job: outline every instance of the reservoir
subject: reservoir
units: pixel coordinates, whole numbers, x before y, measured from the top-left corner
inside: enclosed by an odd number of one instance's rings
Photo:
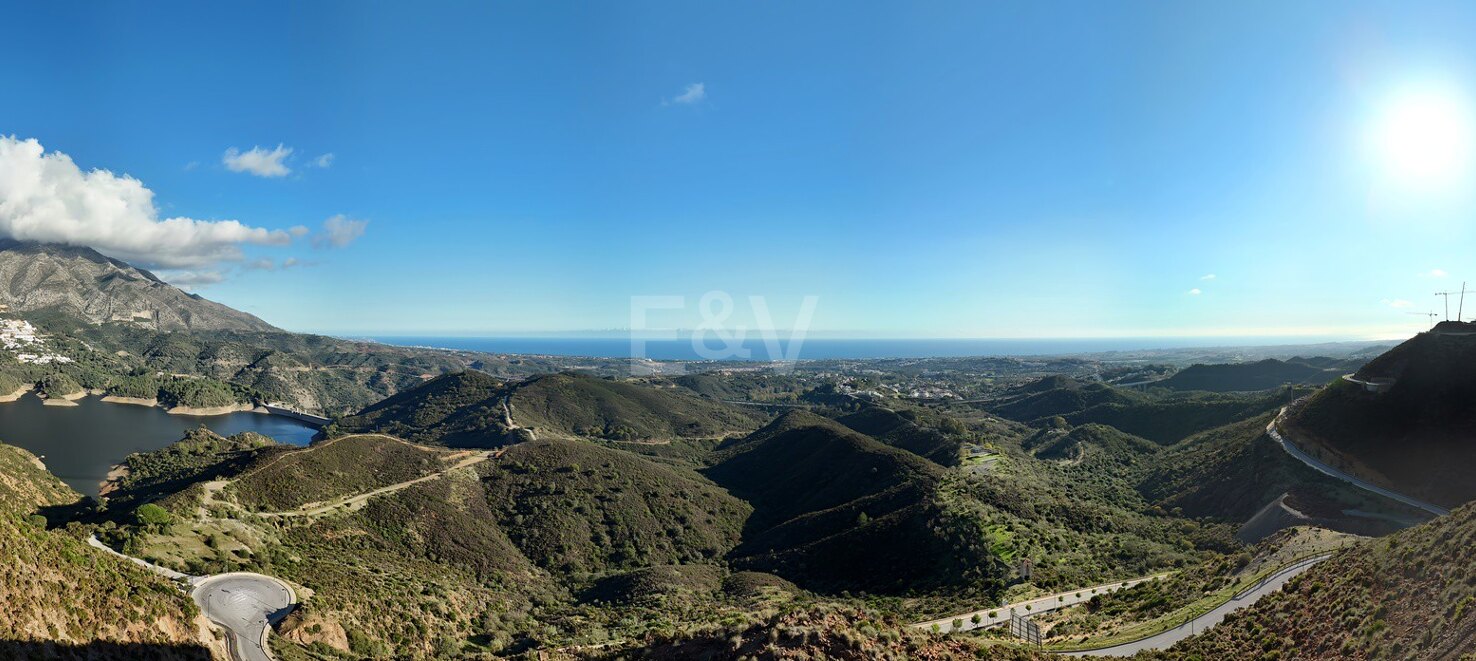
[[[15,402],[0,403],[0,442],[20,447],[42,457],[50,472],[84,495],[96,496],[99,485],[113,466],[132,453],[159,449],[181,439],[186,431],[203,425],[223,436],[249,431],[269,436],[282,443],[306,445],[317,432],[316,428],[287,417],[246,412],[204,417],[171,415],[159,408],[103,402],[100,398],[90,396],[77,401],[78,406],[45,406],[40,398],[30,392]]]

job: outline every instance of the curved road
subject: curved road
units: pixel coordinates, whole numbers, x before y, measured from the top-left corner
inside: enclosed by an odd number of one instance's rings
[[[290,585],[276,578],[254,573],[240,572],[206,576],[194,576],[175,571],[119,552],[104,544],[93,535],[86,540],[90,546],[139,565],[155,573],[191,586],[190,595],[209,620],[226,631],[229,651],[233,661],[269,661],[273,659],[267,646],[267,637],[271,626],[287,615],[298,602],[297,595]]]
[[[1362,489],[1428,512],[1437,516],[1449,515],[1450,511],[1433,504],[1378,486],[1333,467],[1312,457],[1298,448],[1277,430],[1277,425],[1286,414],[1287,408],[1283,407],[1278,415],[1266,428],[1267,434],[1281,446],[1287,453],[1318,472],[1351,484]]]
[[[234,661],[271,661],[272,656],[267,648],[267,637],[271,625],[287,615],[297,600],[295,592],[284,582],[264,575],[247,573],[229,573],[197,579],[191,595],[208,619],[226,630],[230,651]]]
[[[1255,603],[1261,598],[1278,590],[1293,577],[1309,569],[1316,564],[1331,557],[1330,554],[1311,558],[1295,563],[1264,579],[1253,587],[1236,595],[1220,606],[1180,626],[1140,640],[1104,648],[1062,653],[1071,656],[1131,656],[1141,651],[1164,649],[1182,640],[1203,632],[1221,621],[1230,613]]]

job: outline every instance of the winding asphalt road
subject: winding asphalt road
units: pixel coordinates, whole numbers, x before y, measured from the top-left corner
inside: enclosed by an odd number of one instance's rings
[[[264,575],[247,573],[229,573],[197,579],[190,595],[210,620],[226,630],[230,651],[234,661],[271,661],[272,657],[267,647],[267,637],[271,625],[287,615],[297,600],[295,592],[284,582]]]
[[[1349,474],[1313,458],[1283,436],[1276,427],[1288,411],[1284,406],[1278,415],[1266,428],[1267,434],[1281,446],[1290,455],[1317,471],[1365,490],[1431,513],[1437,516],[1449,515],[1450,511],[1433,504],[1381,487]]]
[[[1220,622],[1230,613],[1250,605],[1267,595],[1278,591],[1286,582],[1320,562],[1328,559],[1332,555],[1322,555],[1297,562],[1266,578],[1252,587],[1233,597],[1225,603],[1207,613],[1177,627],[1140,640],[1104,648],[1064,653],[1069,656],[1131,656],[1141,651],[1164,649],[1180,641],[1207,630]]]

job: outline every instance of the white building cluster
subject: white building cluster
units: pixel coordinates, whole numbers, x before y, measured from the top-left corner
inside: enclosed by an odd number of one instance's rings
[[[29,322],[21,319],[0,319],[0,344],[4,350],[13,354],[19,362],[31,364],[73,363],[71,358],[47,351],[47,344],[45,340]]]

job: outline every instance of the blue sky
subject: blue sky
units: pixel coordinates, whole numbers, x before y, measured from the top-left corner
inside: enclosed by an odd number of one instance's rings
[[[1476,89],[1476,9],[1458,4],[1192,3],[288,3],[117,3],[33,3],[6,9],[11,28],[0,45],[0,133],[68,155],[82,172],[103,168],[149,189],[158,218],[231,219],[261,233],[151,256],[99,210],[100,249],[148,265],[210,297],[296,331],[497,334],[629,327],[632,295],[682,295],[688,306],[652,318],[656,326],[698,326],[703,293],[724,290],[739,302],[729,323],[754,326],[747,297],[763,295],[780,327],[794,319],[804,295],[818,296],[811,328],[867,336],[973,337],[1202,335],[1387,337],[1419,330],[1438,290],[1461,286],[1476,239],[1465,149],[1409,157],[1440,170],[1411,176],[1379,142],[1391,113],[1433,89],[1459,133]],[[291,154],[231,165],[231,155],[281,146]],[[335,216],[345,232],[329,236],[322,224]],[[1470,142],[1464,132],[1435,142]]]

